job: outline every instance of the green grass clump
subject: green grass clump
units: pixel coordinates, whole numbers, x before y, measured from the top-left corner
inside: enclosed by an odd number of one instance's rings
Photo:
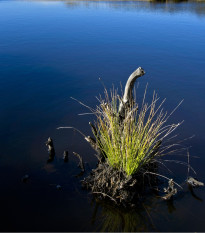
[[[141,106],[139,106],[134,101],[127,109],[125,113],[125,120],[120,120],[118,112],[119,106],[119,97],[116,90],[112,89],[110,97],[105,89],[105,99],[99,98],[100,104],[94,112],[97,118],[95,125],[98,134],[95,133],[96,140],[100,149],[107,157],[108,163],[113,167],[126,172],[127,176],[132,175],[140,171],[143,166],[155,160],[159,155],[163,155],[164,150],[172,147],[171,145],[163,148],[161,144],[165,138],[177,128],[181,123],[176,124],[166,125],[168,119],[173,112],[169,115],[163,111],[162,106],[165,100],[158,104],[159,99],[154,92],[151,104],[145,103],[146,90]]]

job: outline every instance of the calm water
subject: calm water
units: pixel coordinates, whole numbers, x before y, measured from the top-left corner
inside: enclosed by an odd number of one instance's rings
[[[205,3],[183,3],[157,4],[145,2],[108,2],[70,1],[66,2],[44,1],[0,1],[0,150],[0,231],[168,231],[205,231],[204,217],[205,213],[205,188],[195,189],[195,197],[187,190],[178,193],[173,202],[167,203],[152,194],[145,202],[135,210],[122,210],[105,203],[96,203],[88,192],[81,190],[79,181],[84,177],[75,177],[79,172],[77,165],[78,161],[72,156],[72,151],[76,151],[83,156],[86,163],[87,175],[96,163],[94,152],[80,135],[68,130],[57,130],[57,126],[74,126],[80,129],[86,134],[91,135],[88,122],[94,119],[90,115],[77,116],[87,110],[72,100],[70,95],[93,107],[98,103],[94,97],[103,92],[103,87],[97,78],[101,77],[108,89],[113,84],[119,87],[120,80],[124,85],[131,72],[141,65],[146,71],[146,75],[140,79],[137,92],[140,99],[148,81],[149,84],[147,99],[149,102],[154,89],[163,98],[167,98],[165,108],[170,111],[184,98],[184,103],[172,117],[173,121],[186,120],[177,133],[183,138],[196,134],[193,139],[184,144],[190,147],[190,155],[200,157],[200,159],[191,158],[191,163],[196,170],[198,179],[205,181],[205,126],[204,122],[205,116]],[[174,174],[163,173],[182,184],[186,178],[187,167],[166,163],[174,172]],[[54,162],[47,165],[48,153],[44,143],[50,135],[55,142],[56,156]],[[63,162],[62,156],[65,149],[69,150],[70,158],[67,164]],[[27,173],[31,177],[26,184],[21,182],[21,178]],[[57,184],[62,185],[62,190],[55,189]],[[186,162],[186,157],[177,157]]]

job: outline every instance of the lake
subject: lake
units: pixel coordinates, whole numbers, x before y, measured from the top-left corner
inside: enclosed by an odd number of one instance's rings
[[[190,174],[205,182],[205,122],[205,2],[177,2],[173,3],[159,2],[115,1],[0,1],[0,142],[1,147],[0,154],[0,231],[144,231],[205,231],[204,217],[205,213],[205,191],[204,187],[195,189],[193,194],[186,188],[178,193],[171,202],[164,201],[156,195],[149,195],[138,208],[132,209],[117,208],[106,202],[96,202],[90,192],[81,189],[80,181],[96,166],[97,160],[94,152],[80,134],[69,129],[56,130],[60,126],[74,126],[87,135],[92,135],[88,122],[95,120],[92,115],[78,115],[89,111],[69,97],[73,97],[92,107],[98,104],[96,97],[103,92],[103,84],[99,80],[99,76],[108,89],[114,85],[120,89],[120,82],[124,86],[129,75],[141,65],[147,73],[138,80],[137,97],[140,103],[145,89],[148,82],[147,101],[150,103],[154,89],[162,99],[167,98],[164,107],[170,113],[183,98],[183,103],[171,117],[171,121],[176,122],[185,121],[177,132],[180,139],[196,135],[192,139],[185,141],[184,145],[190,148],[190,162],[198,175]],[[182,185],[187,177],[187,167],[179,164],[165,163],[174,173],[163,173]],[[48,154],[45,143],[49,137],[53,138],[56,154],[54,161],[47,164]],[[72,155],[73,151],[79,153],[85,161],[86,173],[82,176],[76,176],[80,171],[77,159]],[[64,164],[63,157],[63,150],[69,150],[69,162]],[[173,158],[187,163],[186,152],[182,155],[177,155]],[[26,174],[30,176],[25,184],[22,179]],[[56,185],[61,185],[62,189],[57,191]]]

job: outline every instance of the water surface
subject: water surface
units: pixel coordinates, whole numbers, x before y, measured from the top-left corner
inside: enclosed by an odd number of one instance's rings
[[[140,79],[137,95],[140,102],[147,82],[149,83],[147,100],[150,101],[154,89],[162,98],[168,98],[164,107],[170,112],[184,98],[183,104],[172,117],[172,122],[184,120],[184,124],[177,132],[181,138],[186,138],[194,134],[197,136],[184,144],[190,147],[190,155],[200,157],[200,159],[191,158],[191,163],[198,173],[197,177],[204,182],[205,172],[204,167],[205,115],[205,3],[186,2],[178,3],[157,3],[130,1],[115,2],[89,1],[0,1],[0,139],[1,143],[0,158],[0,204],[1,231],[168,231],[205,231],[204,219],[205,209],[204,202],[205,192],[203,188],[195,189],[196,198],[187,190],[183,193],[179,193],[173,201],[168,203],[153,195],[145,200],[142,206],[135,210],[124,210],[115,208],[106,203],[96,203],[88,192],[81,190],[80,181],[83,177],[75,177],[79,172],[77,165],[78,161],[72,156],[72,150],[81,154],[86,162],[87,173],[94,167],[97,161],[92,150],[80,135],[68,130],[56,130],[60,126],[75,126],[87,135],[91,134],[88,123],[94,118],[90,115],[78,116],[78,114],[88,111],[70,98],[72,96],[93,107],[97,104],[96,96],[104,90],[98,79],[100,77],[108,88],[114,85],[120,87],[120,80],[123,86],[128,77],[137,67],[142,66],[146,71],[146,75]],[[173,170],[174,174],[164,173],[173,178],[181,184],[186,180],[187,168],[179,165],[167,164]],[[45,142],[50,135],[54,140],[56,152],[55,160],[47,165],[48,156]],[[64,150],[68,150],[70,158],[66,165],[62,159]],[[25,185],[21,179],[26,173],[31,177]],[[56,189],[57,183],[63,187],[61,191]],[[186,157],[180,156],[181,160],[186,161]]]

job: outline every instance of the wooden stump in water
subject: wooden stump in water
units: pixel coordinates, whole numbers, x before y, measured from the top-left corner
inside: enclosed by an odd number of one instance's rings
[[[55,151],[53,143],[53,139],[52,141],[51,137],[49,137],[46,143],[47,148],[48,146],[49,160],[48,158],[47,162],[52,162],[55,156]]]

